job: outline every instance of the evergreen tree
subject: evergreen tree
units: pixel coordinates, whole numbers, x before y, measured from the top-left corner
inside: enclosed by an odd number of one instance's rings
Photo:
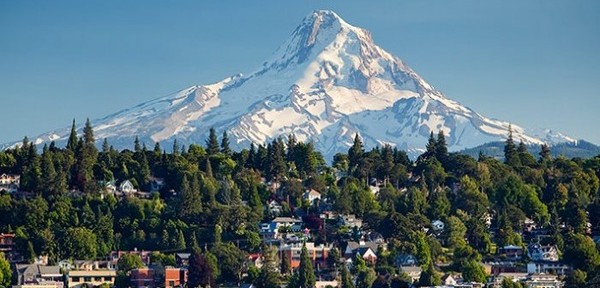
[[[222,136],[221,145],[221,152],[226,155],[231,156],[232,154],[232,150],[230,149],[230,145],[227,133],[228,132],[224,131]]]
[[[188,175],[184,175],[180,187],[180,191],[178,194],[179,200],[178,198],[179,209],[177,209],[180,217],[184,219],[191,220],[195,218],[202,210],[201,198],[200,196],[199,185],[197,177],[191,176],[192,180],[190,183]]]
[[[94,144],[95,141],[93,131],[89,118],[87,118],[83,131],[84,136],[83,134],[84,143],[87,144]]]
[[[73,119],[72,126],[70,132],[70,133],[66,147],[69,150],[73,152],[75,152],[76,151],[78,139],[76,130],[75,119]]]
[[[364,147],[360,137],[357,132],[354,139],[353,144],[349,150],[348,152],[349,164],[349,165],[351,169],[355,169],[358,165],[363,156],[364,152]]]
[[[539,153],[540,159],[539,157],[539,162],[541,163],[545,163],[551,160],[551,153],[550,149],[548,145],[544,143],[544,144],[541,145],[541,150]]]
[[[435,156],[441,163],[445,165],[447,161],[448,155],[448,151],[447,144],[443,130],[440,130],[438,134],[435,146]]]
[[[216,134],[215,129],[211,127],[209,131],[209,137],[206,141],[207,150],[208,155],[214,155],[220,152],[218,140]]]
[[[195,249],[190,256],[188,268],[188,279],[187,286],[192,287],[204,287],[208,285],[215,286],[215,280],[213,268],[209,264],[205,256],[201,254],[199,250]]]
[[[316,279],[313,268],[312,261],[309,255],[305,243],[302,248],[300,257],[299,278],[299,287],[304,288],[311,288],[315,286]]]
[[[342,265],[341,278],[341,288],[355,288],[352,278],[346,266],[347,265]]]
[[[504,153],[505,163],[512,167],[516,167],[520,165],[520,163],[517,150],[513,138],[512,126],[510,124],[508,128],[508,134],[509,132],[504,148]]]
[[[432,130],[429,137],[426,146],[426,152],[424,153],[425,159],[436,156],[437,148],[437,141],[434,136],[434,132]]]
[[[441,279],[439,275],[435,270],[433,265],[434,264],[430,262],[426,267],[426,269],[422,272],[420,277],[419,280],[419,285],[422,286],[436,286],[440,284],[441,283]]]
[[[137,152],[141,152],[141,147],[138,136],[136,134],[134,142],[134,151]]]

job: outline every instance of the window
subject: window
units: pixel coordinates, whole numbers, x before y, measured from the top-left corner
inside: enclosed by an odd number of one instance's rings
[[[173,280],[169,281],[169,287],[174,287],[175,285],[175,281],[171,281]]]
[[[94,281],[98,282],[102,281],[102,277],[94,277]]]
[[[80,277],[73,277],[71,278],[72,282],[80,282]]]
[[[84,282],[91,282],[92,277],[84,277]]]
[[[104,281],[107,282],[112,282],[113,281],[113,277],[107,276],[105,278],[104,276]]]

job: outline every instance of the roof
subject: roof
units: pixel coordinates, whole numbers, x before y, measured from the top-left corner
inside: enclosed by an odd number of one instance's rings
[[[289,217],[276,217],[270,222],[283,223],[301,223],[302,221],[302,220]]]
[[[176,257],[177,257],[181,259],[188,259],[190,257],[191,253],[176,253]]]
[[[419,266],[401,266],[400,268],[403,272],[407,273],[422,272],[422,268]]]

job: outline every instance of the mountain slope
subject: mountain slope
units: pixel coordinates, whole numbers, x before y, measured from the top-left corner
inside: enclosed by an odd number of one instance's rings
[[[175,138],[180,143],[204,143],[210,128],[214,127],[219,131],[227,130],[234,148],[245,148],[252,142],[260,144],[278,137],[294,133],[299,140],[310,141],[329,159],[337,152],[346,151],[356,133],[360,134],[367,147],[388,143],[417,154],[424,147],[430,132],[445,131],[450,150],[459,150],[502,139],[507,135],[508,122],[489,119],[446,97],[430,85],[399,59],[375,45],[369,32],[348,24],[332,11],[314,11],[306,17],[281,47],[256,71],[247,75],[240,74],[211,85],[193,86],[172,95],[150,101],[92,122],[97,138],[109,138],[109,142],[118,147],[131,147],[135,135],[148,144],[154,142],[171,143]],[[512,125],[514,138],[530,144],[539,144],[550,139],[556,143],[574,140],[560,134],[541,133],[535,137],[526,133],[523,128]],[[51,140],[64,141],[69,133],[67,128],[42,135],[36,139],[37,143]]]

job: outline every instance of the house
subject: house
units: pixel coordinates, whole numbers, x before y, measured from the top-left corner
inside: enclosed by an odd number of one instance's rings
[[[67,272],[66,279],[66,287],[95,287],[104,284],[113,285],[116,277],[116,271],[108,269],[100,269],[98,270],[71,270]]]
[[[315,284],[314,288],[319,288],[334,287],[338,287],[340,283],[339,284],[337,280],[325,281],[321,280],[317,280],[315,283]]]
[[[178,267],[187,267],[189,264],[189,259],[191,255],[190,253],[176,253],[175,256],[176,263]]]
[[[504,257],[505,259],[510,260],[517,261],[521,259],[523,255],[523,248],[520,246],[511,245],[507,245],[498,249],[498,254]]]
[[[135,250],[127,251],[111,251],[109,255],[109,259],[110,259],[112,265],[115,266],[120,258],[124,255],[129,254],[138,255],[142,261],[145,265],[151,265],[150,261],[151,251],[140,250],[134,249]]]
[[[531,274],[539,274],[541,273],[559,275],[566,275],[573,270],[572,266],[560,262],[552,261],[534,261],[527,263],[527,272]]]
[[[73,266],[72,270],[88,271],[101,270],[113,270],[115,269],[115,265],[110,261],[106,261],[86,260],[73,260]]]
[[[281,204],[275,200],[270,200],[272,201],[269,201],[267,206],[268,208],[269,213],[272,215],[277,216],[281,214],[283,210],[283,208]]]
[[[119,191],[123,193],[130,193],[137,192],[137,190],[129,180],[124,180],[119,186]]]
[[[352,228],[356,227],[358,228],[362,227],[362,220],[358,218],[354,215],[352,214],[348,214],[350,215],[340,215],[338,218],[338,224],[341,226],[348,226],[346,227]]]
[[[421,275],[422,271],[421,267],[419,266],[401,266],[399,270],[401,273],[405,273],[411,278],[412,282],[418,281]]]
[[[494,276],[490,277],[488,283],[487,282],[487,287],[498,287],[498,288],[502,287],[502,283],[505,278],[509,279],[513,282],[520,282],[526,280],[529,274],[527,273],[501,273]]]
[[[161,178],[153,177],[151,179],[149,189],[150,187],[150,192],[157,192],[159,191],[166,186],[164,179],[165,178]]]
[[[418,266],[419,262],[417,258],[412,254],[403,253],[396,256],[395,263],[397,267],[404,266]]]
[[[14,274],[14,278],[16,282],[16,285],[29,285],[33,284],[42,285],[46,286],[46,285],[59,287],[63,287],[63,275],[60,271],[60,268],[57,266],[49,266],[37,264],[16,264]]]
[[[262,254],[258,253],[252,253],[248,255],[246,263],[250,264],[254,266],[259,269],[262,267],[263,263],[262,258]]]
[[[165,278],[164,286],[162,287],[181,287],[187,282],[187,278],[188,272],[187,268],[186,268],[165,267],[164,280]]]
[[[374,255],[380,246],[385,250],[386,249],[386,245],[385,243],[381,243],[370,241],[367,242],[361,241],[360,242],[348,241],[345,249],[344,250],[344,257],[348,259],[354,257],[356,253],[357,253],[359,249],[363,248],[362,252],[366,252],[367,251],[363,249],[365,248],[369,248],[373,251]]]
[[[144,268],[139,268],[131,270],[130,277],[130,282],[132,287],[156,287],[155,282],[155,278],[156,274],[154,269],[146,267],[142,267]]]
[[[535,244],[531,244],[527,247],[528,253],[529,258],[533,261],[557,261],[559,260],[557,247],[553,245],[547,245],[545,246],[538,243],[533,243]]]
[[[260,223],[260,234],[266,239],[278,239],[281,237],[281,233],[284,233],[289,231],[294,232],[298,232],[302,231],[302,220],[294,218],[288,217],[275,217],[271,222],[265,223]]]
[[[446,273],[441,279],[441,284],[448,286],[454,286],[458,284],[458,282],[456,278],[452,274]]]
[[[14,260],[16,260],[15,239],[15,234],[13,233],[0,233],[0,253],[4,253],[6,259],[10,262]]]
[[[20,175],[7,174],[3,174],[1,175],[0,176],[0,192],[5,191],[11,194],[18,192],[20,185]]]
[[[534,288],[559,288],[563,287],[563,282],[559,280],[556,275],[546,274],[530,274],[524,282],[527,287]]]
[[[307,242],[303,244],[301,243],[292,243],[281,245],[279,248],[279,252],[282,258],[284,253],[288,256],[290,267],[295,268],[299,267],[300,263],[300,256],[303,245],[306,245],[307,251],[309,256],[313,262],[313,266],[316,270],[327,266],[327,258],[330,251],[333,247],[332,245],[317,245],[313,242]]]
[[[308,189],[303,195],[303,200],[308,201],[311,205],[316,203],[317,201],[321,200],[321,193],[313,189]]]
[[[365,261],[366,263],[375,264],[377,260],[377,257],[376,252],[372,250],[372,248],[364,246],[360,247],[354,251],[354,255],[353,259],[357,255],[361,256]]]

